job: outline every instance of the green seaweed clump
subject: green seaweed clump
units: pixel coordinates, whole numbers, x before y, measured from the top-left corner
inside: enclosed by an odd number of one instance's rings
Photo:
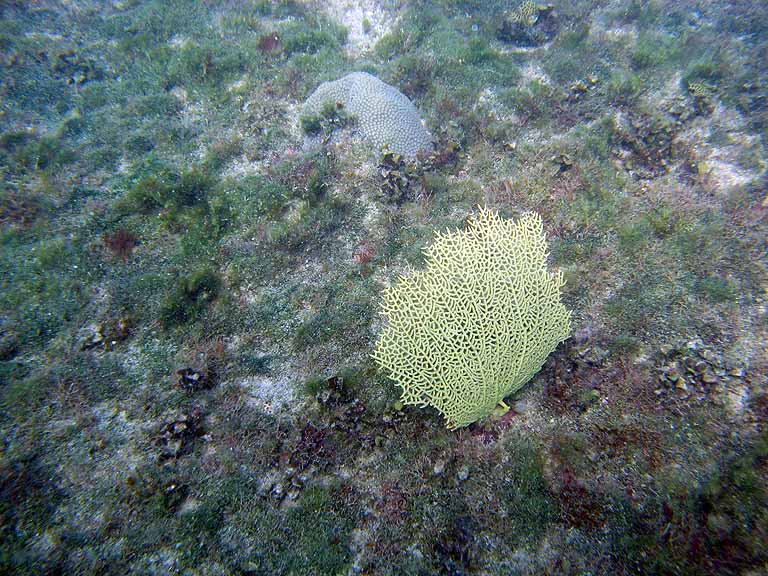
[[[192,206],[204,202],[214,183],[213,177],[201,168],[194,167],[177,174],[163,170],[155,174],[141,178],[128,192],[122,203],[124,207],[130,210],[146,213],[159,208],[169,210]]]
[[[304,133],[311,135],[317,135],[321,133],[326,136],[338,128],[342,128],[350,122],[350,118],[341,102],[326,101],[323,105],[320,111],[316,114],[309,114],[301,117],[301,127]]]
[[[195,318],[217,297],[221,283],[220,277],[210,268],[205,268],[194,272],[188,276],[180,279],[175,288],[162,302],[159,313],[159,320],[162,326],[167,329],[183,324],[190,320]]]

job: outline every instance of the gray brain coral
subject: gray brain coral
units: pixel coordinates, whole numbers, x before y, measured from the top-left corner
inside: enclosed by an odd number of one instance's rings
[[[422,124],[417,109],[407,97],[394,87],[365,72],[354,72],[335,81],[324,82],[312,93],[305,103],[301,115],[304,118],[321,115],[324,107],[329,103],[336,105],[341,104],[348,115],[355,118],[360,132],[365,139],[379,149],[385,149],[409,157],[415,157],[419,151],[432,151],[432,142],[430,134]]]

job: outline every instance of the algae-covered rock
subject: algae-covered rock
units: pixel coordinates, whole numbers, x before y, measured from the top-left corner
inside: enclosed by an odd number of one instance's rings
[[[356,120],[358,129],[363,137],[378,149],[384,149],[409,157],[415,157],[419,151],[428,152],[432,150],[432,138],[422,123],[417,109],[407,97],[394,87],[365,72],[354,72],[337,80],[320,84],[305,102],[301,115],[304,125],[312,124],[306,120],[322,116],[329,104],[343,109],[348,115]]]

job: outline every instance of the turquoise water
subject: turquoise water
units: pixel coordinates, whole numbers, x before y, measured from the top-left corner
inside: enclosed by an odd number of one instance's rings
[[[0,571],[17,574],[758,574],[768,564],[768,435],[767,257],[768,8],[761,2],[407,2],[130,1],[0,2]],[[383,304],[386,291],[437,266],[424,250],[477,221],[478,205],[511,222],[532,211],[542,219],[549,274],[563,273],[559,299],[570,313],[571,331],[522,388],[497,400],[491,391],[509,390],[501,366],[533,364],[531,342],[546,325],[545,283],[529,281],[523,272],[490,274],[468,262],[422,290],[423,311],[403,310],[402,357],[381,368],[372,355],[395,314]],[[487,242],[489,263],[507,249],[533,254],[515,240]],[[450,322],[440,307],[449,293],[465,295]],[[446,428],[454,409],[480,419],[455,430]],[[458,240],[447,260],[463,252]]]

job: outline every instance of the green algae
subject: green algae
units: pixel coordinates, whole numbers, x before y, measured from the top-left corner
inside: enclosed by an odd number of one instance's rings
[[[764,15],[753,6],[664,5],[655,1],[606,6],[579,0],[556,6],[557,31],[546,44],[521,49],[498,29],[509,6],[486,2],[387,4],[360,24],[373,50],[357,50],[355,31],[296,2],[246,2],[233,6],[181,1],[86,4],[69,12],[43,4],[4,6],[0,27],[4,112],[0,125],[0,428],[6,441],[0,454],[1,568],[16,573],[162,573],[169,564],[190,572],[302,574],[547,573],[742,573],[763,566],[766,518],[763,366],[758,357],[765,336],[764,193]],[[551,264],[565,268],[565,296],[578,324],[574,342],[560,349],[505,416],[455,435],[441,430],[438,416],[393,405],[397,393],[364,359],[380,326],[374,312],[380,288],[409,265],[418,265],[435,229],[458,226],[477,203],[514,217],[527,210],[540,212],[552,241]],[[409,172],[411,194],[398,206],[383,192],[387,182],[364,151],[343,140],[305,151],[294,112],[318,84],[355,70],[366,70],[395,85],[418,105],[438,143],[424,170]],[[654,359],[671,342],[684,346],[696,338],[745,366],[727,365],[729,395],[712,388],[704,399],[659,400]],[[204,432],[182,456],[158,463],[157,431],[197,405]],[[216,357],[223,378],[213,388],[189,394],[176,388],[177,370],[209,367]],[[112,345],[91,347],[93,329],[130,315],[130,330]],[[114,257],[101,238],[123,227],[138,238],[128,258]],[[326,405],[318,401],[328,377],[342,377],[347,394]],[[269,407],[256,395],[262,389],[285,391],[289,402]],[[640,137],[667,126],[674,132],[668,147]],[[689,87],[698,83],[709,86],[708,107]],[[259,39],[277,33],[280,45],[266,51]]]

